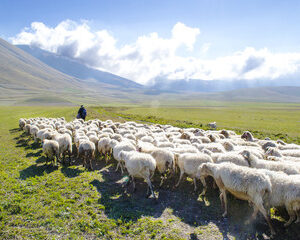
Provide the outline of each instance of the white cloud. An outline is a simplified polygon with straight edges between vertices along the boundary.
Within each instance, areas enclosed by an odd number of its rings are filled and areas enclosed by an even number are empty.
[[[108,71],[143,84],[150,83],[158,78],[177,79],[201,79],[210,80],[217,79],[222,80],[245,79],[249,80],[256,79],[274,79],[298,73],[300,69],[300,53],[272,53],[266,48],[257,50],[251,47],[246,48],[229,56],[221,57],[211,60],[205,60],[200,58],[190,57],[183,57],[178,54],[178,49],[185,50],[189,53],[194,50],[194,46],[200,31],[198,28],[191,28],[180,22],[176,23],[172,29],[170,38],[161,38],[156,32],[141,36],[134,42],[120,47],[116,46],[117,41],[111,33],[107,30],[94,31],[90,29],[88,22],[84,21],[78,23],[68,20],[59,23],[54,29],[40,22],[33,22],[30,28],[26,28],[16,36],[11,39],[13,44],[21,44],[34,45],[48,51],[79,59],[87,65],[102,70]],[[204,54],[211,48],[211,43],[206,43],[198,50]]]

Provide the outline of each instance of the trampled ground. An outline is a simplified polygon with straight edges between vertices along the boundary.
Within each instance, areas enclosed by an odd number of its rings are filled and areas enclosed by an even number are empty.
[[[106,166],[103,160],[98,159],[94,171],[87,171],[80,165],[80,161],[74,158],[72,166],[54,168],[46,164],[40,147],[18,130],[18,118],[23,117],[33,117],[37,116],[54,117],[64,116],[67,120],[71,120],[76,114],[77,109],[70,107],[0,107],[0,238],[6,239],[153,239],[263,239],[270,235],[267,224],[261,215],[250,225],[244,225],[244,221],[252,214],[252,210],[246,202],[229,197],[229,218],[223,218],[217,190],[212,188],[205,198],[199,198],[201,187],[197,193],[193,193],[193,186],[191,181],[183,181],[177,190],[173,188],[178,176],[171,178],[159,190],[159,178],[155,176],[154,185],[159,200],[145,199],[146,187],[145,183],[140,182],[136,193],[132,193],[132,188],[123,186],[127,178],[114,170],[116,165],[113,160]],[[184,125],[198,125],[205,122],[209,119],[203,118],[189,117],[190,112],[185,110],[186,119],[182,116],[181,110],[168,118],[162,114],[166,110],[147,110],[152,117],[145,118],[146,109],[139,111],[135,109],[105,109],[96,107],[88,109],[89,118],[110,119],[121,121],[125,118],[140,119],[144,121],[162,121]],[[275,239],[299,239],[299,224],[293,224],[287,230],[282,226],[287,218],[285,210],[272,210],[272,221],[278,234]],[[297,130],[291,129],[295,125],[290,125],[294,120],[293,113],[299,118],[299,106],[286,118],[292,122],[280,122],[270,130],[273,138],[278,134],[288,133],[282,136],[289,140],[298,139]],[[261,130],[257,124],[255,129],[260,136],[268,135],[263,130],[264,125],[261,121]],[[215,115],[216,122],[221,122],[222,115]],[[240,131],[245,130],[242,126],[237,126]],[[158,111],[154,119],[153,111]],[[281,115],[287,114],[285,109]]]

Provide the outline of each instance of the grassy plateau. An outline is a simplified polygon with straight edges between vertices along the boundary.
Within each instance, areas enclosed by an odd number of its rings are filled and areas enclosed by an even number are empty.
[[[32,107],[0,107],[0,239],[264,239],[271,235],[263,217],[259,215],[251,225],[243,224],[253,213],[247,202],[237,200],[229,195],[229,218],[222,218],[222,210],[217,190],[211,188],[205,197],[199,197],[201,188],[194,194],[192,180],[183,181],[177,189],[173,187],[179,176],[168,179],[161,188],[158,188],[159,179],[156,175],[153,182],[158,201],[145,198],[146,184],[141,181],[137,183],[137,191],[133,194],[131,186],[125,187],[126,178],[114,170],[117,164],[111,159],[107,165],[103,159],[98,158],[93,171],[86,171],[77,159],[71,166],[52,167],[46,164],[40,145],[36,144],[18,128],[18,119],[33,117],[64,117],[69,121],[75,117],[78,109],[74,107],[64,107],[36,106]],[[88,107],[88,119],[98,118],[102,120],[111,119],[115,121],[124,121],[131,120],[152,123],[163,123],[183,127],[201,127],[205,129],[208,122],[216,121],[219,128],[233,129],[239,133],[245,130],[250,130],[259,138],[269,137],[273,139],[281,138],[288,142],[300,143],[300,104],[228,104],[213,103],[191,108],[142,106],[138,107]],[[293,224],[287,229],[282,226],[289,216],[284,209],[272,209],[272,222],[277,232],[275,239],[299,239],[300,233],[299,224]]]

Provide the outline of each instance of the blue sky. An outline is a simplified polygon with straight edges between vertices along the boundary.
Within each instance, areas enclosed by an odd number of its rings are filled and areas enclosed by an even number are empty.
[[[176,47],[176,53],[181,57],[193,57],[201,60],[212,60],[222,57],[231,56],[240,51],[244,51],[248,46],[258,51],[265,48],[273,54],[280,53],[300,53],[300,29],[298,25],[300,21],[300,1],[238,0],[203,0],[193,1],[187,0],[183,1],[169,0],[160,1],[128,0],[93,1],[89,0],[58,1],[54,0],[48,1],[28,0],[24,1],[6,0],[0,0],[0,37],[10,41],[18,35],[25,27],[29,28],[33,22],[41,22],[50,28],[54,28],[63,21],[70,20],[80,25],[84,19],[88,21],[89,31],[94,32],[105,30],[116,40],[115,47],[120,48],[127,44],[135,44],[139,37],[148,35],[154,32],[162,39],[168,39],[172,37],[171,31],[177,23],[181,23],[190,28],[198,29],[199,33],[191,51],[186,51],[186,45]],[[97,66],[113,72],[114,67],[110,69],[104,66]],[[44,47],[46,51],[50,49],[49,45]]]

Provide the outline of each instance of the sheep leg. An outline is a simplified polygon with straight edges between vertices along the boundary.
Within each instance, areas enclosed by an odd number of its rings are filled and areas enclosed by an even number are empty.
[[[203,186],[203,190],[201,194],[200,195],[200,196],[205,195],[206,191],[207,191],[207,187],[206,182],[204,177],[200,177],[200,180]]]
[[[267,212],[264,207],[262,203],[259,203],[261,204],[254,206],[259,209],[259,210],[263,215],[267,222],[271,231],[271,234],[274,235],[275,233],[275,231],[272,226],[269,216],[268,217]]]
[[[149,177],[148,179],[147,177],[146,181],[148,185],[150,190],[153,197],[156,198],[152,187],[152,184]],[[150,195],[151,194],[147,194],[146,198],[148,198]]]
[[[227,199],[226,190],[225,189],[221,189],[220,199],[221,198],[223,198],[225,211],[224,212],[222,215],[224,217],[228,216],[227,215]],[[222,199],[221,202],[222,204]]]
[[[246,219],[245,224],[250,224],[256,217],[259,210],[255,205],[254,210],[254,211],[250,218],[250,219],[247,220]]]
[[[120,160],[118,163],[115,171],[117,172],[120,165]]]
[[[86,170],[87,168],[87,161],[86,156],[84,156],[83,161],[83,165]]]
[[[183,176],[184,172],[182,171],[180,171],[180,176],[178,182],[175,186],[176,187],[178,187],[181,180]]]
[[[89,159],[90,165],[90,169],[93,170],[92,163],[92,158]]]
[[[108,162],[108,155],[109,154],[105,153],[105,159],[106,165]]]
[[[124,171],[122,163],[120,162],[121,173],[123,176]]]
[[[136,186],[135,182],[134,177],[132,177],[133,191],[134,193],[136,190]]]
[[[288,222],[284,224],[284,227],[286,227],[290,225],[295,219],[295,213],[290,205],[289,207],[288,205],[287,209],[288,215],[289,213],[289,218]]]
[[[159,187],[161,187],[164,181],[165,178],[162,174],[161,176],[161,181],[159,185]]]
[[[198,191],[197,190],[197,185],[196,178],[193,178],[194,186],[194,192]]]

